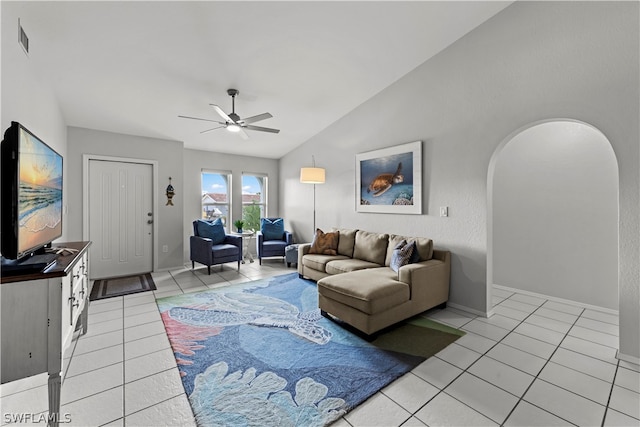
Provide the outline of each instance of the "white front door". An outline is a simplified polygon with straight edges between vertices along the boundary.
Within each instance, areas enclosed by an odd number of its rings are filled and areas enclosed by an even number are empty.
[[[90,249],[91,279],[123,276],[149,272],[153,271],[153,213],[152,208],[153,170],[151,164],[97,160],[89,160],[89,238],[92,242]]]

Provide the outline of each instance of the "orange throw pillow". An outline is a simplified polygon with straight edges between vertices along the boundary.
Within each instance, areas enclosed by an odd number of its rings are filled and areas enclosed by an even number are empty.
[[[337,251],[339,238],[339,232],[333,232],[325,233],[319,228],[316,230],[316,234],[308,253],[311,254],[337,255]]]

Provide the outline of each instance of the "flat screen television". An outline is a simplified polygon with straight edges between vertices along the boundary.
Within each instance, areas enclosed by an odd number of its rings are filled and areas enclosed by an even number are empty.
[[[10,127],[5,131],[0,152],[1,179],[0,186],[0,241],[0,249],[4,258],[10,260],[19,260],[29,256],[48,245],[62,235],[62,200],[63,157],[18,122],[12,122]]]

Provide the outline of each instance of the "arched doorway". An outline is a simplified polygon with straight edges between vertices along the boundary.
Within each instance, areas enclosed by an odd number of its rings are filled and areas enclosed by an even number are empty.
[[[487,313],[491,312],[492,304],[491,289],[494,284],[613,310],[618,309],[618,164],[611,144],[601,132],[589,124],[569,119],[559,119],[534,123],[512,134],[499,145],[491,159],[488,176],[487,273]]]

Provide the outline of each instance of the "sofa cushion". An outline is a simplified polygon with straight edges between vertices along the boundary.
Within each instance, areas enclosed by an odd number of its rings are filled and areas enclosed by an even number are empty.
[[[338,247],[337,251],[339,255],[344,255],[349,257],[353,257],[353,253],[354,249],[356,232],[359,230],[353,229],[334,228],[331,230],[339,232],[339,236]]]
[[[420,257],[418,261],[422,261],[430,260],[433,256],[433,243],[431,239],[420,237],[409,237],[398,235],[392,235],[389,236],[388,242],[388,246],[385,263],[386,266],[390,266],[393,250],[402,240],[406,240],[409,244],[415,240],[418,253]],[[418,262],[413,259],[412,262]]]
[[[361,230],[358,230],[356,234],[353,258],[369,261],[377,264],[381,266],[385,265],[385,257],[387,250],[389,234],[374,233]]]
[[[347,259],[347,256],[337,255],[333,256],[327,255],[311,254],[305,254],[302,259],[302,265],[311,269],[322,272],[326,272],[326,264],[329,262],[334,260]]]
[[[327,263],[326,267],[326,273],[331,274],[339,274],[354,271],[370,268],[374,268],[379,267],[379,265],[371,262],[357,259],[346,259],[342,260],[333,260]]]
[[[415,247],[416,247],[415,242],[407,243],[407,240],[402,240],[393,250],[390,265],[391,269],[396,272],[403,266],[409,263],[414,251]]]
[[[331,232],[325,233],[320,229],[318,228],[311,246],[308,253],[311,254],[337,255],[339,232]]]
[[[327,276],[317,282],[318,292],[325,297],[334,300],[368,314],[376,314],[408,301],[410,297],[410,290],[407,284],[391,279],[385,274],[378,274],[379,268],[356,271],[346,274]],[[390,271],[387,267],[383,269]]]
[[[282,218],[261,218],[261,232],[265,241],[272,240],[283,240],[284,234],[284,222]]]
[[[198,220],[196,225],[198,234],[199,237],[208,238],[212,240],[212,244],[215,245],[221,244],[224,240],[226,235],[224,227],[220,218],[213,221]]]

